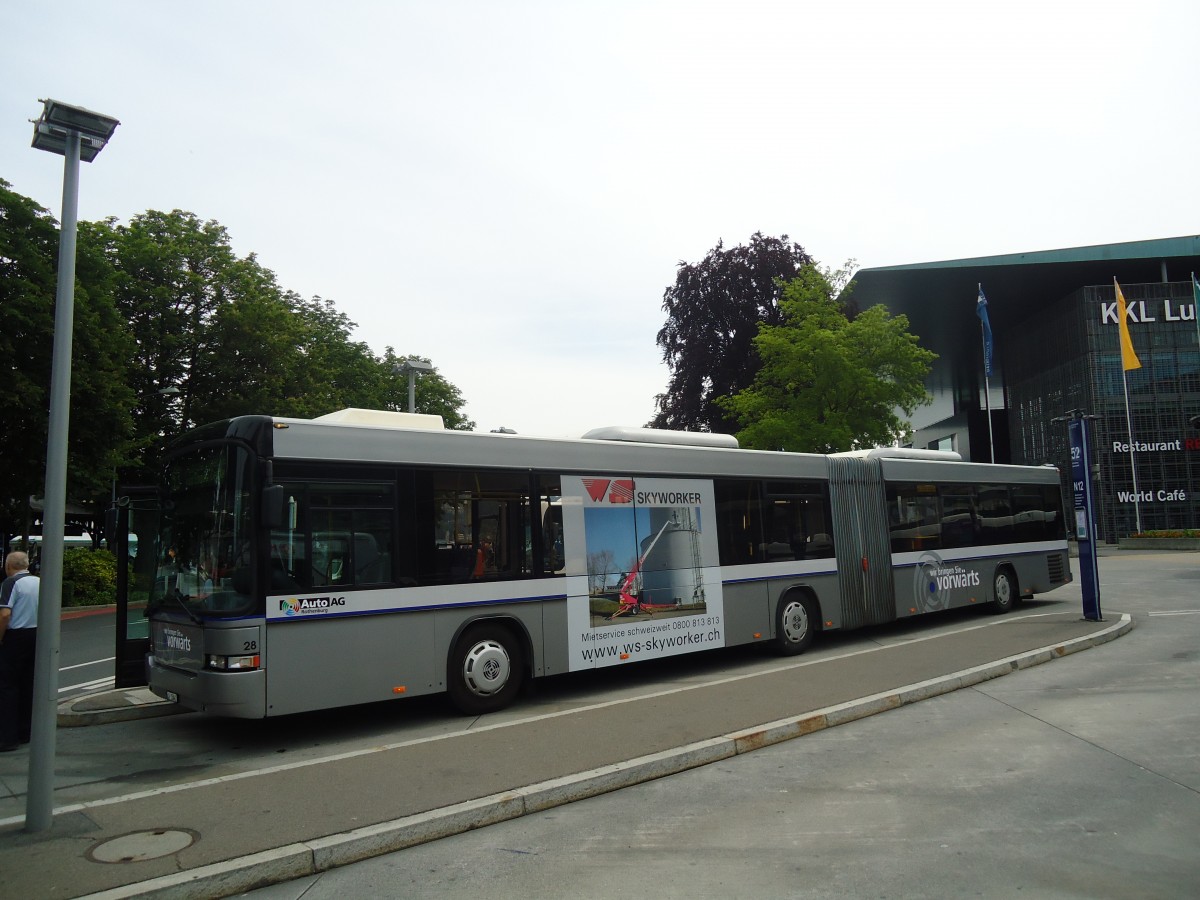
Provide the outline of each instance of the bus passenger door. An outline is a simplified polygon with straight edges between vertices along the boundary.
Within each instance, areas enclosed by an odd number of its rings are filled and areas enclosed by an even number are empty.
[[[155,561],[154,544],[157,521],[155,488],[150,487],[122,487],[114,507],[108,510],[105,533],[108,549],[116,556],[115,686],[119,688],[146,685],[145,656],[149,649],[149,630],[145,612]]]
[[[830,457],[828,461],[831,505],[834,524],[834,544],[837,564],[843,628],[852,628],[891,621],[896,618],[894,584],[881,462],[877,459],[848,457]]]

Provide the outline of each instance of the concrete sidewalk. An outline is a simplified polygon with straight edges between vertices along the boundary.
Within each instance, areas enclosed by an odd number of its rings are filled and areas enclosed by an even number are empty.
[[[0,828],[0,893],[15,897],[217,897],[300,876],[674,773],[974,684],[1111,640],[1133,627],[1128,615],[1100,623],[1081,620],[1076,612],[998,618],[974,627],[812,661],[785,661],[765,672],[659,693],[616,705],[603,703],[577,710],[476,725],[435,739],[411,740],[75,804],[57,810],[52,831],[30,836],[15,822]],[[61,714],[99,722],[117,716],[166,714],[174,710],[140,688],[77,699]]]

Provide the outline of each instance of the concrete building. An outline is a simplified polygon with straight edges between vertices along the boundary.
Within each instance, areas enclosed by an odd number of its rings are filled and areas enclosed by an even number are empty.
[[[939,355],[927,384],[935,401],[915,414],[913,447],[954,449],[970,460],[1057,465],[1067,478],[1070,472],[1066,417],[1074,409],[1090,416],[1098,526],[1109,542],[1134,532],[1139,518],[1143,530],[1200,528],[1200,301],[1193,287],[1193,272],[1200,277],[1200,235],[1196,236],[866,269],[856,273],[854,297],[862,309],[881,302],[894,314],[905,314],[922,344]],[[1126,371],[1122,364],[1114,278],[1126,299],[1126,323],[1142,367]],[[981,326],[975,310],[980,285],[986,295],[994,343],[991,377],[984,378]]]

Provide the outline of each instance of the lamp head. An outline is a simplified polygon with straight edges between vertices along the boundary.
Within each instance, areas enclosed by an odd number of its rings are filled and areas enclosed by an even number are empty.
[[[69,136],[73,131],[80,136],[80,160],[87,162],[92,161],[104,147],[120,123],[117,119],[90,110],[51,99],[43,99],[44,108],[40,117],[33,121],[35,128],[32,144],[34,148],[65,156]]]

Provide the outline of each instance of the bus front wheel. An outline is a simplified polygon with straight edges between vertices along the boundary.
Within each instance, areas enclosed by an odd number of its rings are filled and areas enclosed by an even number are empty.
[[[465,714],[474,715],[497,711],[510,705],[519,691],[524,675],[524,661],[519,641],[509,628],[493,624],[483,624],[467,629],[455,646],[448,668],[448,692],[453,705]]]
[[[991,608],[994,613],[1001,614],[1009,612],[1014,606],[1018,593],[1018,589],[1015,577],[1011,569],[1006,566],[1002,566],[995,571],[993,586],[993,597]]]
[[[776,633],[776,644],[781,653],[788,655],[794,655],[802,652],[812,644],[815,630],[818,626],[818,618],[815,605],[811,598],[797,594],[789,594],[780,600],[777,610]]]

